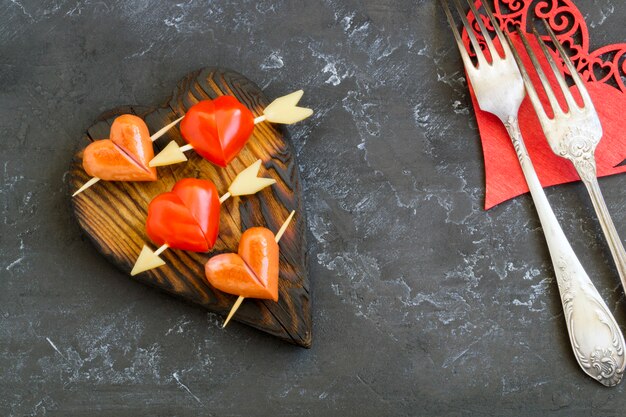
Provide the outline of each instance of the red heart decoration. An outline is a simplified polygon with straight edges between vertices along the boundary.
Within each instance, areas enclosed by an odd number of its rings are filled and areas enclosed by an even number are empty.
[[[626,172],[626,166],[618,166],[626,157],[626,138],[623,134],[623,116],[626,112],[626,87],[621,79],[626,73],[626,65],[619,63],[626,53],[626,44],[609,45],[590,53],[588,49],[589,41],[588,31],[581,13],[570,0],[548,0],[538,3],[532,0],[518,0],[513,8],[510,0],[495,0],[494,13],[499,20],[501,29],[508,31],[518,51],[524,50],[518,35],[512,30],[516,24],[526,29],[528,21],[534,22],[539,18],[546,19],[560,41],[572,55],[571,59],[585,82],[603,127],[603,136],[596,150],[597,173],[599,177]],[[485,209],[529,191],[510,140],[501,122],[494,116],[480,110],[472,90],[470,89],[482,142],[485,165],[486,190]],[[570,161],[554,155],[547,142],[531,104],[527,97],[522,104],[519,114],[520,126],[529,152],[541,183],[544,187],[580,180]],[[541,63],[555,91],[560,89],[545,59]],[[529,39],[532,48],[538,57],[544,57],[538,44],[531,35]],[[545,109],[549,107],[544,91],[537,89]],[[555,53],[562,74],[566,72],[566,68]],[[539,85],[539,80],[532,70],[530,75],[535,85]],[[521,54],[526,66],[533,67],[525,54]],[[487,16],[482,16],[483,21],[489,27]],[[475,24],[473,17],[468,15],[471,24]],[[557,94],[562,106],[565,100]],[[468,43],[467,34],[463,33],[464,41]],[[575,97],[577,92],[572,88]],[[475,5],[480,6],[480,0]]]
[[[240,152],[250,137],[254,128],[254,117],[251,111],[249,110],[234,97],[230,96],[221,96],[213,100],[202,100],[189,109],[181,123],[180,128],[182,135],[189,144],[193,146],[194,150],[204,158],[217,165],[224,167]]]
[[[85,149],[83,155],[83,166],[88,175],[109,181],[154,181],[158,178],[156,168],[149,167],[148,163],[154,156],[154,151],[148,128],[142,119],[134,115],[126,114],[116,118],[111,126],[110,139],[97,140],[88,145]]]
[[[151,240],[159,246],[166,244],[171,248],[197,252],[207,252],[215,243],[219,229],[220,205],[217,189],[212,181],[188,178],[177,182],[170,192],[163,193],[154,198],[148,206],[148,214],[146,222],[146,231]]]
[[[230,253],[221,254],[213,257],[205,264],[205,275],[212,286],[224,292],[248,298],[271,299],[278,302],[279,252],[279,248],[274,235],[269,229],[261,227],[255,227],[246,230],[243,234],[239,243],[238,254]]]

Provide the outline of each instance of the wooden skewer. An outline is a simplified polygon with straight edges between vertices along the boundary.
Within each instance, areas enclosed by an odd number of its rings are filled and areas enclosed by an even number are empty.
[[[157,249],[154,253],[154,254],[158,256],[159,255],[169,247],[167,244],[163,244],[162,246]]]
[[[303,90],[299,90],[288,95],[277,98],[264,109],[263,114],[254,119],[254,125],[267,121],[275,123],[286,124],[292,124],[308,117],[314,112],[310,109],[297,106],[298,103],[303,94]],[[187,161],[187,157],[183,153],[194,148],[189,144],[179,147],[175,141],[171,141],[163,150],[150,161],[149,166],[153,167],[164,166]]]
[[[170,129],[180,122],[184,117],[184,115],[159,130],[150,137],[151,141],[153,142],[162,136]],[[97,177],[93,177],[82,186],[74,193],[73,193],[72,197],[74,197],[90,187],[101,180]]]
[[[241,305],[245,298],[246,297],[240,296],[239,296],[231,308],[230,312],[229,313],[222,326],[222,329],[226,327],[229,322]]]
[[[154,142],[155,141],[162,136],[173,127],[179,123],[186,116],[182,116],[169,124],[162,128],[151,136],[151,140]]]
[[[285,221],[277,233],[276,232],[275,239],[276,243],[278,243],[282,237],[288,226],[295,214],[295,210],[292,210],[292,211],[289,216]]]
[[[254,194],[259,191],[268,186],[273,184],[277,181],[270,178],[258,177],[258,175],[262,161],[259,159],[237,175],[229,187],[228,191],[218,199],[221,205],[230,197]],[[131,271],[131,277],[139,273],[165,265],[165,262],[158,256],[169,247],[166,243],[153,252],[148,246],[144,245]]]
[[[241,296],[240,295],[233,305],[228,315],[223,324],[222,328],[225,328],[240,306],[245,298],[245,297]],[[275,240],[277,244],[286,230],[293,217],[296,211],[292,211],[279,230],[275,235]]]
[[[93,177],[82,186],[74,193],[73,193],[72,197],[74,197],[93,185],[99,181],[100,181],[100,178],[96,177]]]
[[[222,196],[221,196],[219,200],[220,202],[221,203],[222,203],[228,199],[231,195],[231,194],[232,193],[228,192],[226,193]]]

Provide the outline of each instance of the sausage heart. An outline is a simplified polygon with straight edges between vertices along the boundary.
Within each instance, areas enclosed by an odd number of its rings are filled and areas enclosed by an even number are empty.
[[[156,169],[148,165],[154,154],[153,146],[147,125],[141,118],[129,114],[125,114],[115,118],[110,131],[110,139],[96,140],[86,147],[83,154],[83,167],[89,175],[108,181],[154,181],[158,178]]]
[[[207,279],[212,286],[224,292],[249,298],[270,299],[278,302],[279,252],[279,247],[275,240],[274,235],[269,229],[261,227],[256,227],[245,230],[241,238],[237,254],[231,253],[220,254],[209,259],[205,266],[205,272]]]

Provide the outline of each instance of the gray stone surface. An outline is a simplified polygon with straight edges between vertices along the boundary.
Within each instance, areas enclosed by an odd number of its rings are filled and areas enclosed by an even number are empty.
[[[526,195],[485,213],[481,149],[457,52],[437,1],[380,1],[368,0],[204,2],[1,0],[0,15],[0,415],[116,416],[391,415],[465,416],[622,415],[626,406],[625,385],[607,390],[583,375],[571,354],[549,258],[531,201]],[[314,306],[314,344],[311,350],[296,348],[238,324],[220,331],[220,318],[133,282],[100,257],[72,219],[65,175],[77,140],[100,112],[122,104],[159,104],[187,72],[208,65],[228,66],[249,76],[272,97],[302,87],[307,91],[303,102],[317,110],[313,118],[291,128],[304,183],[309,224],[310,273]],[[547,191],[569,238],[619,322],[626,326],[625,298],[582,185],[572,184]],[[615,0],[578,1],[592,29],[592,48],[625,40],[626,5]],[[626,190],[623,176],[600,180],[621,236],[626,236]]]

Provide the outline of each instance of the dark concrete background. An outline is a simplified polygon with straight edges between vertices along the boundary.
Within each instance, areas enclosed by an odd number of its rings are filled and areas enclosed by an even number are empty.
[[[607,390],[584,375],[572,356],[546,246],[530,199],[526,195],[485,213],[481,150],[457,51],[437,1],[382,1],[366,0],[205,2],[1,0],[0,9],[0,416],[280,415],[428,415],[455,416],[624,415],[626,385]],[[220,331],[221,318],[137,284],[108,264],[82,235],[70,213],[65,175],[78,139],[100,112],[122,104],[160,104],[187,72],[209,65],[229,66],[256,81],[272,97],[304,87],[304,103],[317,110],[313,118],[290,128],[303,177],[309,226],[310,274],[314,304],[314,343],[311,351],[290,346],[239,324]],[[576,183],[547,191],[567,235],[620,323],[626,325],[625,298],[583,187]],[[592,48],[625,40],[626,6],[614,0],[578,1],[590,26]],[[601,179],[607,203],[622,236],[626,236],[626,190],[623,176]]]

